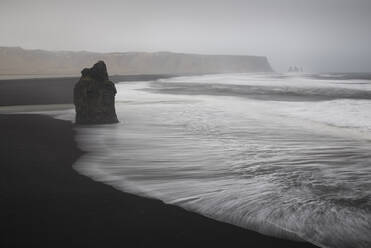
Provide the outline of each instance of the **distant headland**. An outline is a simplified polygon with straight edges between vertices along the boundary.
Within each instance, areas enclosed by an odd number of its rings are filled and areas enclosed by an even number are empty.
[[[0,47],[0,75],[51,75],[76,76],[80,74],[80,69],[88,66],[99,60],[104,60],[110,69],[109,74],[114,75],[157,74],[193,74],[216,73],[234,73],[257,72],[273,72],[272,68],[267,58],[263,56],[237,55],[209,55],[163,52],[153,52],[155,53],[143,52],[109,53],[100,53],[84,51],[60,51],[30,50],[19,47]]]

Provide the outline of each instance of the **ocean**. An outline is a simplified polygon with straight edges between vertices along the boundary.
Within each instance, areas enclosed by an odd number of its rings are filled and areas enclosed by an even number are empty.
[[[78,143],[82,149],[90,152],[77,161],[74,166],[77,171],[98,181],[109,184],[120,190],[160,200],[212,218],[271,236],[311,242],[321,247],[371,247],[371,75],[358,74],[286,75],[280,74],[221,74],[161,79],[149,82],[124,82],[117,84],[116,108],[120,123],[113,125],[81,126],[76,128]],[[56,112],[58,118],[74,119],[74,110]]]

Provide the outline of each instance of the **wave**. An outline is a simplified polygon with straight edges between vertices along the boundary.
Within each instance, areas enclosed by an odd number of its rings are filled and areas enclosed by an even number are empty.
[[[210,92],[215,85],[222,87],[225,92],[228,84],[233,88],[237,80],[240,88],[254,86],[258,81],[267,88],[269,84],[282,88],[297,81],[290,79],[245,75],[215,75],[161,80],[153,83],[119,84],[116,108],[122,123],[115,125],[78,127],[78,141],[83,150],[91,151],[75,164],[75,168],[81,173],[99,181],[110,184],[121,190],[164,201],[221,221],[226,222],[269,235],[297,240],[305,240],[322,247],[370,247],[371,215],[371,144],[366,134],[370,131],[369,100],[355,98],[349,99],[338,98],[326,101],[308,101],[301,95],[302,101],[264,100],[227,94],[220,97]],[[324,92],[334,89],[339,92],[338,86],[331,81],[321,85],[317,80],[297,79],[304,85],[293,87],[302,89],[314,87]],[[341,95],[360,91],[367,86],[352,85],[341,87]],[[207,89],[204,94],[188,94],[189,88]],[[178,88],[175,94],[167,94],[166,87],[180,87],[184,88]],[[258,85],[257,91],[262,91],[262,85]]]
[[[370,138],[371,130],[371,93],[371,80],[364,82],[348,80],[347,82],[339,81],[321,81],[299,77],[290,79],[278,77],[274,74],[264,75],[238,74],[227,74],[225,75],[209,75],[198,77],[181,77],[162,80],[157,81],[151,84],[151,87],[143,89],[150,92],[185,95],[201,95],[234,96],[263,101],[260,105],[268,108],[272,108],[273,104],[278,114],[311,122],[311,125],[322,124],[345,129],[350,133],[358,133],[354,135]],[[345,79],[347,75],[351,78],[348,74],[330,74],[336,78],[342,75]],[[313,76],[310,78],[317,78]]]
[[[264,100],[287,101],[319,101],[339,99],[358,99],[371,100],[371,91],[367,91],[354,89],[338,88],[305,88],[290,86],[286,86],[276,85],[272,86],[252,85],[213,84],[188,83],[188,82],[181,83],[177,82],[154,82],[152,87],[144,90],[155,92],[176,94],[203,95],[216,95],[248,97],[252,99]]]

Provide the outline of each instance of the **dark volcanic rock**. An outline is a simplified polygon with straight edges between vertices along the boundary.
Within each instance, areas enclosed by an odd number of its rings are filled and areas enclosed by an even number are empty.
[[[84,68],[81,73],[82,75],[79,81],[74,88],[74,101],[76,112],[76,124],[98,124],[117,123],[118,121],[115,110],[114,101],[116,93],[116,89],[113,83],[109,80],[105,63],[103,61],[99,61],[91,68]]]

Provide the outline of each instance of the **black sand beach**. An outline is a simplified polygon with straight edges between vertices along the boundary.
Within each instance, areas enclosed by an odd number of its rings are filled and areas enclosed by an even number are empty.
[[[57,104],[66,104],[73,103],[73,87],[79,79],[78,77],[57,77],[55,78],[40,78],[18,79],[8,79],[0,80],[0,106],[23,105]],[[130,81],[147,81],[171,77],[171,75],[116,75],[110,76],[110,80],[115,83],[123,81],[129,82]]]
[[[57,120],[47,116],[31,114],[0,115],[0,163],[1,231],[0,247],[215,247],[315,247],[310,244],[272,238],[234,226],[216,221],[152,199],[148,199],[125,193],[81,175],[72,169],[72,164],[85,153],[78,149],[74,136],[73,124],[67,121]],[[25,90],[21,95],[13,95],[11,82],[1,85],[1,105],[29,104],[66,103],[71,83],[58,100],[49,98],[39,92],[40,83],[24,80],[24,85],[34,90],[29,98],[25,97],[30,91]],[[65,86],[55,86],[51,83],[48,90],[58,95]],[[19,80],[16,89],[23,88],[23,84]],[[8,103],[3,97],[9,94]]]

